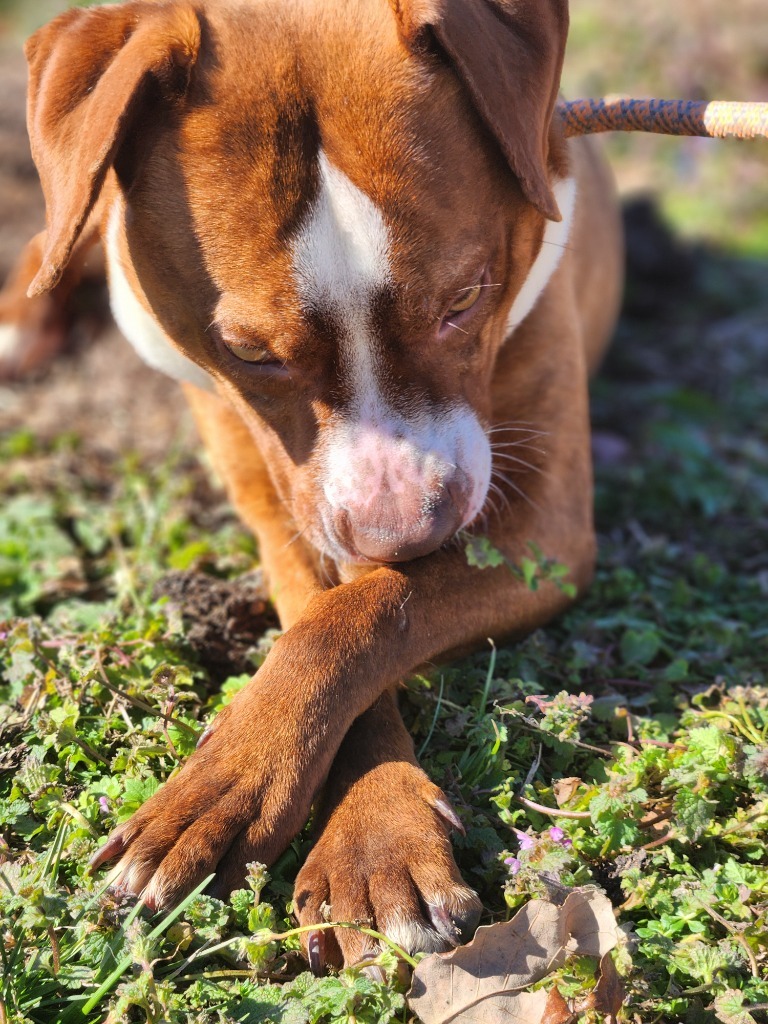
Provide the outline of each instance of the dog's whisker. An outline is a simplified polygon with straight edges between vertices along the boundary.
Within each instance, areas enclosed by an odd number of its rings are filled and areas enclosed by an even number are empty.
[[[560,248],[568,251],[577,252],[578,250],[574,247],[570,245],[566,244],[559,243],[548,240],[542,240],[542,245],[548,245]]]
[[[447,321],[447,325],[455,329],[468,336],[469,332],[463,329],[456,324],[450,321]]]
[[[527,433],[534,436],[550,436],[550,432],[539,430],[534,424],[521,422],[522,423],[514,423],[498,425],[493,426],[486,432],[488,436],[493,436],[505,433]]]
[[[511,461],[515,461],[515,456],[501,449],[492,450],[492,461],[501,458]],[[545,459],[548,453],[545,450],[531,446],[522,446],[522,452],[530,452],[532,457],[535,456],[540,456]],[[538,462],[538,460],[533,461]]]
[[[504,510],[497,500],[495,495],[489,492],[484,507],[484,516],[483,529],[486,531],[490,522],[491,516],[497,521],[502,518]]]
[[[544,475],[546,475],[546,471],[541,467],[522,459],[508,453],[498,452],[494,454],[494,458],[503,459],[521,466],[528,470]]]
[[[547,454],[546,450],[526,442],[535,439],[527,438],[519,441],[501,442],[491,443],[490,448],[493,453],[505,451],[510,448],[521,449],[538,453],[543,455]]]
[[[567,243],[559,243],[548,239],[542,238],[540,244],[552,246],[575,252],[579,251],[578,247],[572,245]],[[532,239],[530,236],[521,240],[521,242],[530,243]]]
[[[507,509],[511,509],[511,503],[507,494],[492,480],[489,486],[489,490],[498,495]]]
[[[330,556],[324,551],[320,551],[319,573],[321,582],[325,584],[328,589],[332,589],[335,585],[329,569],[327,567],[331,560]]]
[[[504,433],[519,433],[548,434],[548,432],[538,429],[534,424],[526,423],[509,423],[511,424],[495,425],[487,432],[492,435]]]
[[[306,533],[307,527],[305,527],[298,531],[287,541],[282,550],[285,551],[289,548],[295,543]]]
[[[504,493],[495,481],[497,480],[504,484],[512,490],[536,511],[541,512],[541,508],[517,483],[510,479],[508,475],[500,473],[498,469],[494,469],[492,480],[492,486],[497,488],[503,495]]]

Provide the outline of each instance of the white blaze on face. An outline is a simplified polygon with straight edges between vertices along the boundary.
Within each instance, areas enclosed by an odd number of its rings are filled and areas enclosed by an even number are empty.
[[[553,189],[562,218],[560,222],[549,221],[546,226],[540,251],[510,311],[507,322],[507,333],[511,333],[528,315],[532,310],[558,266],[566,249],[572,225],[576,194],[576,179],[566,178],[556,183]]]
[[[490,478],[490,452],[486,436],[474,413],[463,403],[435,410],[425,404],[405,416],[394,410],[383,392],[376,339],[371,316],[373,299],[392,282],[390,233],[378,206],[320,151],[318,160],[320,183],[314,207],[292,245],[294,275],[301,302],[306,309],[324,309],[339,332],[339,360],[350,397],[348,408],[326,432],[323,489],[331,508],[364,510],[382,499],[422,491],[427,516],[430,492],[459,467],[468,479],[472,496],[465,523],[477,516],[484,502]]]
[[[322,150],[319,155],[320,187],[311,217],[293,245],[294,266],[302,302],[306,308],[319,307],[327,311],[342,330],[341,346],[356,406],[374,409],[380,402],[376,377],[375,340],[369,326],[371,298],[391,281],[389,233],[380,211],[369,197],[354,185],[344,173],[333,166]]]

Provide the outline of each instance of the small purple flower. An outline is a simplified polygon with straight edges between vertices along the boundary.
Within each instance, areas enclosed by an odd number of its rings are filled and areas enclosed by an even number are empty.
[[[515,857],[507,857],[504,861],[505,865],[507,865],[510,874],[514,876],[521,870],[522,865],[520,860]]]
[[[100,807],[101,813],[105,815],[109,813],[110,809],[108,800],[106,796],[101,796],[98,801]]]
[[[563,848],[567,849],[571,848],[573,844],[571,839],[567,836],[561,828],[557,826],[554,826],[549,829],[549,835],[552,840],[562,846]]]
[[[534,844],[534,839],[525,833],[515,829],[514,831],[521,850],[528,850],[533,848]]]

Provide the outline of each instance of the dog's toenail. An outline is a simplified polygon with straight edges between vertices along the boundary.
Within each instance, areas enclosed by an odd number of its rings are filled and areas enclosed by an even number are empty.
[[[104,864],[113,859],[123,852],[124,852],[125,844],[121,835],[117,834],[112,836],[92,857],[89,864],[89,870],[94,871]]]
[[[317,977],[322,977],[324,973],[324,936],[322,930],[309,933],[307,946],[308,950],[308,959],[311,972]]]
[[[384,970],[378,965],[369,965],[362,970],[364,974],[373,981],[382,984],[386,984],[386,976]]]
[[[203,747],[213,735],[213,728],[208,726],[203,732],[198,741],[196,745],[196,749],[199,749]]]
[[[449,826],[457,831],[462,835],[466,834],[464,826],[449,803],[444,799],[438,799],[434,804],[434,808],[437,812],[449,825]]]
[[[482,908],[478,901],[465,906],[460,910],[448,910],[443,904],[428,904],[429,915],[433,925],[438,933],[448,942],[454,946],[465,943],[471,939],[477,927],[480,917]]]
[[[452,922],[460,934],[460,943],[466,943],[472,938],[478,926],[482,911],[482,907],[478,901],[477,903],[465,908],[461,913],[451,913]]]
[[[460,945],[461,939],[461,930],[443,906],[433,904],[429,906],[429,916],[436,930],[442,938],[452,946]]]

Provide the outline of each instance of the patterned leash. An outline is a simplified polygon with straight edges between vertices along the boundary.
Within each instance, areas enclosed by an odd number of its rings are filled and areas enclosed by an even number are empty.
[[[768,136],[768,102],[704,102],[677,100],[644,100],[617,98],[613,99],[564,101],[558,104],[558,111],[563,120],[567,137],[610,131],[636,131],[678,136],[755,138]]]

